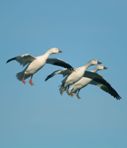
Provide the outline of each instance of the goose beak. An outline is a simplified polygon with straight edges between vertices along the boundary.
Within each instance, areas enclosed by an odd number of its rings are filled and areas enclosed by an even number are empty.
[[[108,68],[104,66],[105,71],[107,68],[108,70]]]
[[[98,64],[102,64],[102,62],[98,61]]]
[[[60,51],[59,49],[59,53],[62,53],[61,49]]]

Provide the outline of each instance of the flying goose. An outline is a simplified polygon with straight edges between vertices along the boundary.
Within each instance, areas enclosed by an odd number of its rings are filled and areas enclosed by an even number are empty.
[[[76,82],[72,85],[71,85],[70,89],[69,87],[68,95],[72,96],[76,95],[77,98],[80,99],[79,92],[82,88],[86,87],[87,85],[92,83],[93,79],[89,78],[90,77],[85,77],[85,74],[84,77],[83,77],[78,81]],[[93,73],[94,76],[94,73],[98,72],[99,70],[103,70],[108,68],[106,67],[105,66],[101,64],[102,65],[97,65],[95,69],[90,71]],[[87,74],[87,71],[86,72]]]
[[[47,63],[47,64],[51,64],[64,67],[70,69],[68,68],[72,69],[72,66],[71,65],[67,63],[62,60],[54,58],[48,58],[51,54],[55,54],[63,52],[58,48],[50,48],[49,50],[48,48],[48,52],[47,50],[43,55],[35,57],[29,54],[25,54],[23,55],[17,56],[6,61],[8,62],[5,63],[8,63],[14,60],[18,62],[19,64],[20,62],[20,65],[26,66],[23,71],[20,72],[16,74],[18,80],[22,81],[25,85],[25,79],[29,78],[30,77],[29,83],[31,84],[29,85],[33,85],[32,78],[34,74],[38,71]]]
[[[98,65],[95,70],[91,71],[86,71],[86,72],[82,78],[71,86],[69,94],[70,95],[72,96],[76,94],[77,98],[80,98],[79,93],[81,89],[85,87],[89,84],[91,84],[97,86],[104,91],[108,93],[112,96],[118,100],[122,99],[121,98],[117,92],[103,77],[97,73],[96,72],[100,70],[107,69],[106,67],[102,65]]]
[[[57,74],[64,74],[62,75],[66,76],[63,80],[59,90],[60,90],[60,94],[64,94],[62,93],[66,90],[67,91],[70,85],[71,85],[76,82],[82,78],[87,68],[93,65],[100,64],[101,64],[101,62],[95,59],[91,60],[86,64],[80,67],[71,69],[67,70],[69,69],[61,70],[59,70],[54,72],[48,76],[47,77],[45,80],[47,80]]]
[[[82,83],[86,83],[88,82],[83,82],[84,80],[89,82],[90,80],[90,84],[97,86],[104,91],[108,93],[118,100],[121,99],[121,98],[115,89],[100,75],[96,73],[96,72],[102,68],[104,67],[101,66],[97,66],[97,67],[96,69],[92,71],[88,71],[86,70],[84,75],[81,79]],[[65,69],[61,70],[57,70],[48,75],[45,80],[46,81],[54,76],[58,74],[62,74],[65,78],[72,73],[73,70],[71,69]],[[72,90],[74,91],[72,92],[78,96],[78,94],[80,90],[81,89],[79,89],[76,91]],[[84,86],[83,85],[82,87],[80,83],[78,87],[77,85],[76,88],[81,88],[80,87],[80,86],[83,88],[84,87],[88,84],[83,84]],[[74,84],[75,86],[75,83],[79,83],[80,81],[80,80],[76,82],[72,85],[72,88]],[[69,95],[69,90],[68,89],[67,92]],[[99,69],[98,69],[99,67],[101,68]],[[103,68],[106,69],[106,67]],[[74,95],[72,94],[70,94],[70,95]]]

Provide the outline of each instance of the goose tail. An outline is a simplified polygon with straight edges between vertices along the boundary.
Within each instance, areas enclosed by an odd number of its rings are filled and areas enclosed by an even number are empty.
[[[24,78],[24,72],[20,72],[16,74],[17,79],[20,81],[22,81]]]

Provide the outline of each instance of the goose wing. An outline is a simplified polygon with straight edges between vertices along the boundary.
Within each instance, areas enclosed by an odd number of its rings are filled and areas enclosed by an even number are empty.
[[[48,75],[45,80],[46,81],[54,76],[58,74],[62,74],[64,76],[69,75],[72,71],[68,69],[63,69],[65,70],[57,70]]]
[[[68,63],[60,59],[54,58],[48,58],[46,62],[46,63],[55,65],[59,66],[70,69],[73,69],[73,67]]]
[[[24,66],[30,63],[34,60],[37,59],[29,54],[25,54],[23,55],[14,57],[6,61],[8,62],[5,63],[8,63],[14,60],[15,60],[19,63]]]
[[[102,76],[101,80],[100,78],[94,78],[94,79],[91,84],[95,85],[99,87],[101,87],[99,88],[106,92],[108,93],[118,100],[122,99],[121,98],[117,91],[114,89]]]
[[[118,100],[122,98],[120,96],[115,89],[103,78],[100,74],[89,71],[86,71],[84,75],[84,77],[87,77],[92,79],[93,81],[90,83],[97,86],[101,88],[99,89],[101,89],[106,92],[108,93]]]
[[[84,76],[85,77],[92,78],[90,79],[98,78],[99,79],[103,79],[103,78],[100,74],[90,71],[85,71]]]

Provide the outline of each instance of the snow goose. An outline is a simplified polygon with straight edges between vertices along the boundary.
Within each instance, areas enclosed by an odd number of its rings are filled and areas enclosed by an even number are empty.
[[[84,76],[80,79],[82,79],[81,81],[87,80],[89,84],[89,81],[91,81],[90,84],[97,86],[104,91],[108,93],[118,100],[121,99],[121,98],[117,92],[104,78],[100,75],[96,73],[94,73],[98,71],[97,67],[95,70],[91,71],[91,72],[86,70]],[[45,80],[46,81],[54,76],[58,74],[62,74],[62,75],[67,77],[69,75],[73,72],[73,69],[63,69],[61,70],[57,70],[48,75]],[[78,94],[80,90],[81,89],[79,89],[78,88],[80,88],[80,85],[75,87],[79,87],[76,89],[78,89],[77,91],[74,91],[73,89],[73,93],[76,93],[77,96]],[[81,87],[85,87],[88,84],[83,84],[85,85]],[[69,94],[69,90],[67,90],[68,95]],[[78,83],[78,81],[76,82],[73,84]],[[100,67],[99,65],[100,69],[98,70],[100,70],[102,66]],[[84,83],[88,83],[86,82],[81,82]],[[105,67],[104,69],[106,69]]]
[[[47,80],[57,74],[64,74],[62,75],[66,76],[63,80],[59,90],[60,90],[60,94],[64,94],[62,93],[66,90],[68,90],[69,86],[76,82],[83,77],[84,74],[87,68],[93,65],[100,64],[101,64],[101,62],[95,59],[94,59],[92,60],[91,60],[86,64],[80,67],[71,69],[59,70],[58,70],[47,76],[48,77],[44,80]]]
[[[71,86],[69,93],[69,95],[73,96],[74,95],[76,94],[77,98],[80,98],[79,94],[80,90],[89,84],[91,84],[97,86],[104,91],[108,93],[118,100],[122,99],[121,98],[115,89],[100,75],[96,73],[96,72],[100,70],[107,69],[106,67],[102,65],[98,65],[95,70],[94,70],[90,72],[91,71],[86,71],[86,72],[82,78]]]
[[[17,56],[6,61],[8,62],[5,63],[8,63],[14,60],[21,64],[21,65],[26,66],[24,70],[16,74],[18,80],[22,81],[25,85],[25,79],[29,78],[30,77],[29,83],[31,84],[29,85],[33,85],[32,78],[34,74],[38,71],[47,63],[47,64],[51,64],[61,66],[67,68],[72,68],[71,65],[70,65],[62,60],[54,58],[48,58],[51,54],[55,54],[63,52],[58,48],[50,48],[49,50],[44,53],[44,54],[40,56],[34,57],[33,56],[29,54],[25,54],[23,55]]]
[[[92,59],[94,60],[91,60],[86,64],[80,67],[74,69],[71,73],[72,74],[67,75],[63,80],[59,90],[60,90],[60,94],[63,94],[64,91],[67,91],[68,93],[69,86],[81,79],[85,73],[85,72],[90,66],[100,64],[102,63],[96,59]]]
[[[86,87],[87,85],[92,83],[93,79],[89,78],[90,77],[85,77],[85,74],[84,77],[83,77],[78,81],[76,82],[72,85],[71,85],[70,89],[69,87],[68,95],[72,96],[76,95],[77,98],[80,99],[79,92],[82,88]],[[103,65],[97,65],[95,69],[90,71],[94,73],[95,73],[99,71],[99,70],[103,70],[108,68]],[[86,72],[87,74],[87,71]]]

